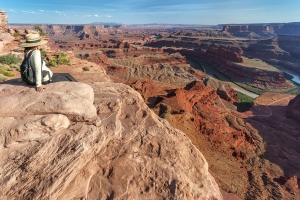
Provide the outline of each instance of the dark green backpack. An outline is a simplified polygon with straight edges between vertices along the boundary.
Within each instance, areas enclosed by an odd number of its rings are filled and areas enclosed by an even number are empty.
[[[34,51],[29,52],[28,56],[27,57],[26,55],[20,67],[21,76],[24,82],[25,82],[29,85],[36,85],[35,75],[35,71],[33,69],[30,65],[30,58],[33,52]],[[43,62],[43,58],[41,56],[41,62]]]

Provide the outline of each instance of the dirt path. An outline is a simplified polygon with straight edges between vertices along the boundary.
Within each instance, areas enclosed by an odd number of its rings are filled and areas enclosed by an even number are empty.
[[[284,98],[283,98],[279,100],[274,101],[274,102],[267,104],[266,107],[268,109],[269,113],[268,115],[255,115],[257,116],[268,117],[272,116],[273,113],[272,112],[268,106],[269,106],[276,103],[289,98],[292,99],[294,98],[292,97],[286,97]]]

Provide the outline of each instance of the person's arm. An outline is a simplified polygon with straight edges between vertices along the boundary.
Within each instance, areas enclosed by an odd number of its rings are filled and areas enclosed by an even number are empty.
[[[42,69],[41,56],[41,52],[38,50],[34,50],[34,52],[32,54],[32,63],[34,66],[35,73],[36,87],[37,91],[41,92],[42,91],[46,88],[43,86],[42,85],[42,75],[41,73]]]

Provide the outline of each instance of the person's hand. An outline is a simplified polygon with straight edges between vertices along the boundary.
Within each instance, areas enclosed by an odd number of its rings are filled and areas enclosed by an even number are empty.
[[[36,91],[38,92],[42,92],[46,89],[45,86],[39,86],[41,87],[36,87]]]

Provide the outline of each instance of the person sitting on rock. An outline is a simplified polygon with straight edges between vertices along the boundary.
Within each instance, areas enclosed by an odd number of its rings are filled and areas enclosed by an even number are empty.
[[[35,76],[34,75],[33,80],[35,80],[36,91],[41,92],[45,90],[46,89],[44,85],[50,83],[53,75],[52,71],[46,66],[45,62],[42,58],[41,55],[40,46],[45,44],[48,42],[45,40],[41,40],[39,34],[33,34],[31,33],[26,35],[26,43],[22,43],[18,46],[25,48],[24,52],[25,56],[24,59],[27,58],[30,54],[29,65],[31,66]],[[31,55],[30,52],[32,52]]]

